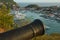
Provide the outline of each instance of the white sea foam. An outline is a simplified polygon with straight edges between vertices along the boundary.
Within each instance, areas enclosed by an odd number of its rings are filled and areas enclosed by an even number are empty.
[[[16,14],[15,12],[15,18],[18,19],[25,19],[26,15],[26,14],[21,13],[17,12]]]

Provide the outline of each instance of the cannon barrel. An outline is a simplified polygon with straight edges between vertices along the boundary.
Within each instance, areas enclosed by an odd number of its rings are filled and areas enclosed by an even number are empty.
[[[44,33],[44,27],[42,22],[38,19],[35,20],[31,23],[27,25],[20,28],[19,28],[5,32],[6,33],[0,33],[0,40],[27,40],[31,39],[36,36],[41,35],[45,34]]]

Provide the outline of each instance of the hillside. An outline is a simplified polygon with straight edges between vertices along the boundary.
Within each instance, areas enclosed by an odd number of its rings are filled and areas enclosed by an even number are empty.
[[[8,3],[6,2],[10,3],[8,2],[15,3],[13,0],[0,0],[0,2],[3,2]]]
[[[16,6],[17,6],[16,2],[15,2],[12,0],[0,0],[0,5],[3,4],[7,6],[7,8],[12,8],[14,4]]]

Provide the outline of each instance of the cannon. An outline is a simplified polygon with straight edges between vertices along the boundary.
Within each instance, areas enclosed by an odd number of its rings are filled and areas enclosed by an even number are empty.
[[[33,22],[20,28],[19,28],[12,30],[2,33],[0,33],[0,40],[28,40],[33,38],[34,37],[41,35],[42,36],[45,32],[43,22],[42,24],[41,20],[37,19],[36,18]]]

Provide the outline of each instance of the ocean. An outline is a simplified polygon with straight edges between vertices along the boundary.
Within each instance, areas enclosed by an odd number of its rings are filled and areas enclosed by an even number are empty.
[[[33,12],[28,11],[24,12],[20,12],[27,15],[27,17],[32,18],[34,19],[31,19],[32,21],[36,19],[40,19],[43,23],[45,25],[51,28],[49,28],[49,29],[45,31],[47,35],[48,34],[55,33],[60,33],[60,23],[58,23],[58,22],[54,20],[46,19],[42,17],[39,16],[41,15]],[[54,4],[50,3],[50,5],[48,4],[43,4],[45,3],[41,4],[37,3],[37,5],[41,6],[39,5],[44,6],[49,6],[56,5],[60,5],[57,3],[58,4],[54,3],[56,4],[52,3]],[[32,3],[19,3],[17,4],[21,7],[24,7]],[[35,4],[36,4],[36,3],[35,2]]]

